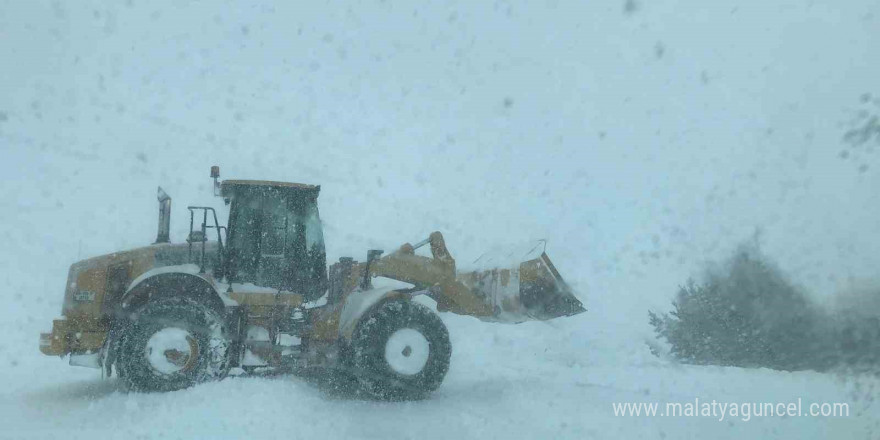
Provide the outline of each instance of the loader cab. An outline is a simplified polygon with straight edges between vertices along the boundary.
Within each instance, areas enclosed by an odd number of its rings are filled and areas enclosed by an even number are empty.
[[[303,295],[306,301],[315,300],[324,294],[327,285],[326,260],[322,229],[317,203],[320,186],[280,182],[239,180],[226,180],[221,185],[221,195],[230,205],[227,243],[224,272],[230,283],[250,283],[257,286],[287,291]]]

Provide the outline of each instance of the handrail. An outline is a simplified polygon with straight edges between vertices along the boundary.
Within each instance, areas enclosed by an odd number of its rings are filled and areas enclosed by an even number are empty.
[[[224,258],[223,260],[224,250],[224,246],[222,238],[221,230],[229,230],[224,226],[220,225],[215,209],[211,207],[201,206],[188,206],[187,208],[190,212],[190,228],[189,235],[191,236],[193,231],[195,210],[202,210],[203,214],[201,229],[203,239],[201,247],[200,273],[205,273],[205,258],[207,237],[206,233],[208,229],[216,229],[219,247],[219,252],[218,256],[221,269],[223,268]],[[211,211],[214,222],[213,226],[207,224],[208,216],[208,211]],[[189,260],[192,261],[192,241],[188,239]]]

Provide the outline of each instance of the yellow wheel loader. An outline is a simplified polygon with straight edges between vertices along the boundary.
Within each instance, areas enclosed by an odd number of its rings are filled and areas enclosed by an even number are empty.
[[[280,182],[244,180],[219,181],[219,167],[212,167],[214,190],[229,205],[228,226],[221,225],[213,207],[189,206],[190,232],[185,243],[169,243],[171,198],[159,188],[159,232],[155,244],[80,261],[70,267],[60,319],[54,320],[51,333],[40,335],[40,349],[45,355],[70,356],[70,364],[103,369],[109,375],[115,372],[128,389],[136,391],[169,391],[224,377],[230,369],[288,371],[311,369],[342,369],[353,373],[364,390],[379,398],[410,399],[425,397],[442,383],[450,362],[451,346],[446,326],[432,310],[412,299],[423,294],[436,301],[438,310],[500,322],[543,320],[580,313],[585,310],[544,252],[513,267],[459,273],[439,231],[415,245],[406,244],[384,256],[381,250],[369,250],[363,263],[344,257],[327,268],[322,228],[318,213],[319,186]],[[373,288],[374,277],[384,277],[408,283],[408,288]],[[429,244],[432,257],[416,255],[416,249]]]

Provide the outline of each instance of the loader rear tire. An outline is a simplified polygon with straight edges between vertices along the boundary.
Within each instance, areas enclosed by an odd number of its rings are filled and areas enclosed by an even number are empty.
[[[201,382],[223,378],[229,371],[228,353],[229,341],[220,314],[211,308],[186,298],[173,297],[161,299],[147,305],[134,315],[124,334],[117,363],[120,378],[129,390],[141,392],[172,391],[183,389]]]
[[[440,386],[448,370],[451,356],[451,345],[447,328],[436,314],[425,306],[406,300],[392,300],[379,305],[362,318],[352,337],[350,354],[354,371],[365,391],[373,397],[385,400],[413,400],[425,398]]]

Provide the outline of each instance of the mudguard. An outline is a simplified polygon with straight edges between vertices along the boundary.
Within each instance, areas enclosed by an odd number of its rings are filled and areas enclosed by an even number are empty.
[[[403,292],[392,287],[383,287],[366,290],[353,292],[347,297],[340,314],[339,323],[339,335],[346,341],[350,341],[355,328],[363,316],[376,305],[387,300],[398,298],[404,298],[408,299],[425,292],[412,292],[414,293]]]
[[[134,308],[145,303],[155,291],[172,293],[176,295],[185,294],[200,302],[209,304],[217,310],[222,310],[228,305],[236,305],[233,301],[218,291],[210,274],[200,273],[199,266],[192,264],[179,265],[154,268],[143,273],[130,283],[123,296],[120,305],[123,310]]]

